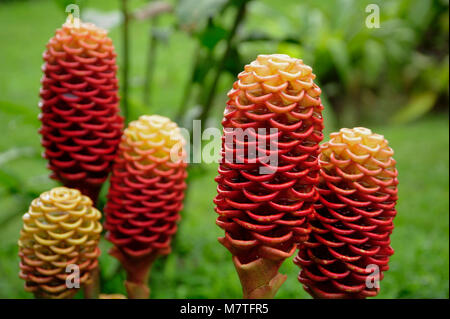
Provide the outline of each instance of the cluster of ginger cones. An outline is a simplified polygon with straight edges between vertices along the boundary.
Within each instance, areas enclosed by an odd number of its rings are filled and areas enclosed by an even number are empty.
[[[393,152],[384,137],[364,128],[343,129],[330,135],[330,140],[320,145],[323,137],[321,90],[315,83],[312,69],[301,60],[284,55],[259,55],[256,60],[246,66],[229,92],[223,119],[222,155],[216,180],[218,193],[214,201],[218,224],[226,233],[219,241],[230,251],[242,286],[244,298],[272,298],[288,277],[278,272],[281,264],[298,250],[294,261],[301,269],[298,279],[308,293],[315,298],[364,298],[376,295],[393,251],[390,242],[397,197],[397,174]],[[142,116],[123,130],[124,122],[119,112],[116,54],[106,31],[88,23],[76,23],[70,17],[50,40],[45,51],[40,106],[42,144],[52,177],[64,185],[43,193],[33,201],[23,219],[19,242],[20,277],[25,280],[25,289],[39,298],[72,298],[82,286],[87,298],[98,298],[98,244],[104,227],[107,239],[113,244],[110,254],[119,260],[127,274],[125,285],[129,298],[148,298],[150,293],[148,286],[149,272],[154,259],[170,252],[183,204],[187,173],[185,142],[178,126],[167,118],[158,115]],[[103,228],[100,220],[103,214],[95,207],[101,187],[110,176]],[[102,298],[123,298],[121,295],[103,295]],[[76,277],[71,270],[75,266]]]

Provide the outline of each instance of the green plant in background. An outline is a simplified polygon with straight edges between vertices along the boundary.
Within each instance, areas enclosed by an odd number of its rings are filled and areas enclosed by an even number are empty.
[[[379,29],[368,29],[365,24],[366,15],[365,8],[371,1],[340,0],[336,1],[307,1],[300,1],[294,6],[284,6],[280,1],[275,12],[272,6],[259,3],[256,8],[261,15],[271,15],[272,19],[268,22],[266,30],[262,29],[268,37],[295,39],[299,42],[278,42],[278,52],[301,56],[313,65],[333,108],[340,125],[350,125],[356,122],[380,122],[391,121],[397,123],[411,121],[423,115],[434,107],[441,107],[448,103],[448,1],[414,0],[386,1],[376,1],[380,8],[381,21]],[[257,22],[248,27],[255,32],[262,32]]]
[[[203,121],[207,119],[214,102],[214,98],[217,93],[217,87],[222,73],[227,71],[233,76],[240,71],[242,63],[235,38],[241,24],[243,24],[247,10],[247,6],[250,0],[236,0],[232,1],[220,0],[205,0],[198,2],[190,0],[185,0],[180,2],[180,4],[177,14],[180,28],[190,33],[196,38],[198,43],[194,59],[195,62],[192,69],[190,78],[186,85],[183,98],[181,105],[178,111],[178,118],[181,119],[188,105],[193,85],[198,84],[200,88],[197,101],[201,108],[198,118]],[[232,21],[228,26],[222,21],[216,17],[221,17],[230,11],[234,11]],[[225,46],[220,51],[215,48],[223,41]]]
[[[176,118],[188,126],[193,118],[204,119],[217,116],[216,97],[231,82],[232,78],[249,59],[264,50],[304,57],[305,61],[316,66],[318,78],[322,79],[322,85],[338,126],[360,123],[380,123],[388,121],[395,124],[408,122],[421,117],[433,109],[444,109],[448,103],[449,64],[448,43],[448,0],[419,0],[377,1],[380,11],[380,28],[369,28],[364,24],[368,13],[364,10],[372,1],[341,0],[335,1],[286,1],[212,0],[146,1],[128,0],[122,2],[122,19],[123,39],[122,83],[124,112],[136,113],[132,109],[142,109],[133,118],[153,107],[150,92],[154,75],[158,43],[169,41],[172,32],[186,33],[195,44],[189,75],[184,84]],[[130,84],[128,42],[135,38],[129,34],[129,23],[150,20],[144,79],[141,102],[131,101],[128,93]],[[169,13],[171,20],[171,33],[159,26],[159,15]],[[54,0],[63,5],[67,4],[67,0]],[[225,72],[229,75],[225,81],[221,81]],[[87,0],[79,0],[80,3],[92,4]],[[125,9],[132,6],[133,10]]]

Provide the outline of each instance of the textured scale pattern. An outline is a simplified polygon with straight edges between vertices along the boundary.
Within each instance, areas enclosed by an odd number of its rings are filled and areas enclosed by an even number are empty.
[[[375,134],[365,128],[344,129],[330,135],[330,141],[322,144],[319,159],[321,169],[318,190],[320,198],[316,206],[316,211],[311,220],[312,231],[309,240],[303,244],[294,262],[302,268],[298,278],[308,292],[315,298],[364,298],[376,295],[380,289],[376,287],[370,288],[366,286],[366,278],[375,271],[374,265],[378,266],[381,281],[384,271],[388,270],[388,263],[393,251],[390,245],[390,235],[394,227],[393,220],[396,214],[395,208],[397,197],[397,172],[392,150],[382,135]]]
[[[142,116],[136,121],[131,122],[124,132],[114,164],[107,204],[105,208],[106,218],[105,227],[108,231],[107,238],[118,248],[127,255],[134,257],[142,256],[158,251],[162,254],[169,253],[171,240],[177,229],[177,222],[180,218],[179,213],[183,206],[184,191],[186,187],[185,180],[187,176],[184,149],[185,141],[177,125],[165,117],[153,115],[151,116]]]
[[[44,157],[48,159],[48,166],[52,171],[51,177],[62,182],[65,186],[79,189],[84,194],[90,196],[95,203],[99,189],[108,176],[120,140],[123,120],[119,114],[118,81],[116,77],[116,55],[111,39],[107,37],[107,32],[90,23],[81,23],[78,29],[69,19],[49,41],[44,55],[43,76],[41,80],[40,101],[41,112],[40,117],[42,124],[40,131],[42,138],[41,143],[45,149]]]
[[[321,113],[323,109],[320,98],[321,90],[313,81],[315,77],[311,68],[298,59],[283,55],[259,55],[255,61],[245,66],[245,70],[241,72],[228,95],[229,99],[222,120],[224,136],[222,146],[222,156],[216,180],[218,194],[214,201],[218,217],[216,222],[225,232],[225,237],[219,239],[241,263],[251,262],[261,257],[276,261],[284,260],[295,252],[296,244],[306,240],[310,231],[306,218],[313,212],[313,204],[319,196],[314,187],[318,180],[318,165],[319,143],[322,139],[323,121]],[[232,134],[237,129],[247,130],[260,144],[266,148],[256,156],[256,162],[248,160],[255,157],[251,151],[249,139],[235,135],[231,143],[226,142],[228,134]],[[274,152],[277,156],[278,165],[272,165],[263,159]],[[239,148],[244,148],[244,155],[237,161]],[[233,153],[233,161],[225,160],[227,152]],[[269,173],[261,173],[260,167],[269,168]],[[275,143],[275,150],[270,150],[270,143]],[[267,129],[262,134],[258,129]],[[270,129],[275,129],[274,134]]]
[[[78,190],[63,187],[59,187],[43,193],[36,199],[32,201],[28,211],[23,217],[23,226],[20,233],[19,245],[20,267],[20,277],[25,280],[25,290],[34,293],[36,297],[45,298],[70,298],[76,293],[77,289],[69,289],[66,285],[66,278],[73,272],[66,272],[66,267],[71,264],[78,265],[80,272],[80,284],[90,283],[91,279],[91,273],[98,265],[97,257],[101,254],[98,245],[102,228],[100,221],[101,213],[92,204],[90,198],[81,194]]]

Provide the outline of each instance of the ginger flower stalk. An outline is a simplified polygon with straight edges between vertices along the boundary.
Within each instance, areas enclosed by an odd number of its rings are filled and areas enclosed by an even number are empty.
[[[123,134],[118,153],[114,163],[107,203],[105,208],[107,237],[115,246],[110,253],[119,260],[127,272],[127,279],[125,283],[129,298],[146,298],[150,295],[147,285],[150,268],[153,262],[158,256],[170,253],[172,236],[177,232],[177,225],[183,205],[184,191],[186,187],[185,180],[187,176],[184,145],[185,141],[178,126],[167,118],[156,115],[142,116],[136,121],[131,122]]]
[[[313,213],[313,205],[318,197],[315,187],[318,180],[318,165],[319,143],[322,139],[323,121],[321,113],[323,108],[320,97],[321,90],[314,82],[315,76],[310,67],[304,64],[302,60],[283,55],[260,55],[241,72],[229,93],[229,97],[222,122],[223,130],[222,156],[216,180],[218,184],[215,211],[219,215],[216,222],[225,232],[225,236],[218,239],[230,252],[242,285],[244,298],[272,298],[287,277],[278,273],[279,268],[284,260],[293,255],[298,244],[306,240],[310,231],[306,218]]]
[[[111,39],[107,36],[107,32],[90,23],[75,23],[69,18],[48,42],[46,50],[43,55],[44,61],[39,104],[41,110],[40,119],[42,123],[40,130],[42,137],[41,143],[45,150],[43,154],[48,161],[48,166],[52,172],[51,177],[61,182],[68,187],[79,189],[82,193],[90,197],[95,203],[100,189],[108,175],[120,141],[123,120],[119,113],[118,81],[116,75],[116,55]]]

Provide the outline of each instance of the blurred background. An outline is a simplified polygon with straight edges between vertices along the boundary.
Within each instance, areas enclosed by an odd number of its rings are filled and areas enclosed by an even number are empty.
[[[32,298],[31,294],[23,292],[23,281],[18,278],[17,242],[22,216],[32,199],[57,184],[49,179],[45,161],[41,157],[38,114],[39,92],[43,51],[47,42],[66,19],[65,6],[71,3],[80,5],[82,19],[108,29],[118,54],[119,76],[121,83],[121,109],[129,122],[144,114],[161,114],[176,120],[180,126],[191,128],[193,119],[204,119],[203,127],[219,127],[227,92],[240,71],[259,54],[284,53],[299,58],[312,67],[321,88],[325,109],[326,135],[342,127],[365,126],[386,137],[395,151],[400,180],[398,209],[392,241],[395,252],[377,298],[449,298],[449,56],[449,0],[172,0],[156,1],[134,0],[0,0],[0,298]],[[228,251],[216,241],[223,232],[216,226],[212,200],[216,193],[217,164],[196,164],[189,167],[189,188],[178,233],[173,243],[173,253],[157,261],[152,270],[150,284],[153,298],[241,298],[241,287]],[[103,293],[126,293],[122,284],[125,275],[114,258],[107,254],[110,244],[102,239],[100,261]],[[288,259],[280,270],[289,276],[276,298],[309,298],[296,279],[298,268]],[[367,28],[366,5],[376,3],[380,10],[380,28]],[[99,205],[102,209],[108,184],[105,184]]]

